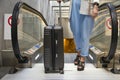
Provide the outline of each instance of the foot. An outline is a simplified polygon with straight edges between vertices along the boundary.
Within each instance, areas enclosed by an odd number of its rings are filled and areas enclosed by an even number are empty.
[[[78,65],[78,61],[80,57],[80,55],[77,55],[74,61],[74,64],[77,65]]]
[[[86,58],[82,57],[78,60],[78,64],[77,69],[79,71],[83,71],[85,67],[85,59]]]

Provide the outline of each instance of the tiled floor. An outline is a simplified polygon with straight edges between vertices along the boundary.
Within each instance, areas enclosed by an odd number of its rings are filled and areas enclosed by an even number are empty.
[[[43,63],[39,63],[37,64],[36,64],[32,67],[34,68],[27,68],[21,69],[15,74],[8,74],[1,79],[2,80],[120,80],[120,75],[118,74],[112,74],[112,73],[105,70],[105,69],[100,68],[96,68],[92,65],[94,64],[86,63],[86,67],[84,71],[77,71],[76,67],[77,68],[74,64],[73,66],[73,63],[65,63],[64,74],[54,73],[45,74],[44,71],[44,67]]]

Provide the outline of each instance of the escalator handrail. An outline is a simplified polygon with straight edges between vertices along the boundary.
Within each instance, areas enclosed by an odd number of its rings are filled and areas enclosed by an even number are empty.
[[[15,6],[14,7],[12,15],[12,26],[11,31],[12,45],[15,57],[16,57],[19,63],[27,63],[29,61],[28,58],[29,57],[23,56],[21,55],[20,52],[18,40],[18,35],[17,26],[18,24],[17,25],[18,21],[17,23],[18,20],[19,12],[21,8],[22,7],[23,7],[27,10],[29,10],[29,11],[34,13],[41,17],[43,21],[45,24],[46,25],[48,25],[45,19],[41,13],[36,10],[25,3],[21,2],[17,2]]]
[[[118,38],[118,21],[117,17],[116,8],[110,3],[105,3],[99,6],[99,10],[102,10],[107,7],[109,9],[111,20],[112,30],[111,34],[111,38],[110,49],[107,56],[106,57],[102,57],[100,61],[102,62],[100,63],[106,63],[106,64],[110,63],[110,62],[113,58],[115,54],[117,46]]]
[[[117,11],[120,7],[120,5],[118,5],[116,6],[115,7]]]

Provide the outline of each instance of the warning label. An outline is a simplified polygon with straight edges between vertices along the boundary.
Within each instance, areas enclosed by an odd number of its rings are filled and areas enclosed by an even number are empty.
[[[12,14],[4,14],[4,40],[11,40],[11,26]]]

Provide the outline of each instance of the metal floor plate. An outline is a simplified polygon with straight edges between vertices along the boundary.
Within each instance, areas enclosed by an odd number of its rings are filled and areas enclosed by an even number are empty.
[[[21,69],[15,74],[8,74],[1,79],[2,80],[120,80],[120,75],[118,74],[114,74],[110,72],[105,70],[106,69],[100,68],[96,68],[92,65],[94,64],[86,63],[86,66],[84,71],[77,71],[77,66],[76,66],[72,63],[65,63],[64,74],[55,73],[51,73],[45,74],[44,71],[44,67],[43,63],[39,63],[37,64],[36,64],[32,67],[34,68],[27,68]]]

